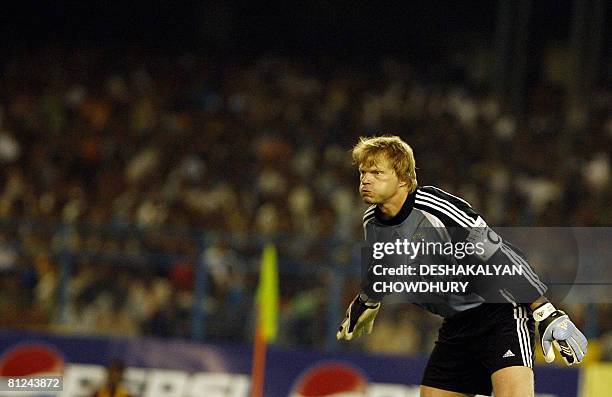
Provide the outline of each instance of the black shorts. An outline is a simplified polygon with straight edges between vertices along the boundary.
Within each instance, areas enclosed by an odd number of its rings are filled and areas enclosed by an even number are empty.
[[[440,328],[438,338],[424,373],[422,385],[450,391],[472,394],[490,395],[492,391],[491,375],[497,370],[512,366],[525,366],[533,368],[535,340],[535,322],[532,318],[528,307],[521,305],[515,307],[511,304],[483,304],[476,308],[468,310],[445,320]]]

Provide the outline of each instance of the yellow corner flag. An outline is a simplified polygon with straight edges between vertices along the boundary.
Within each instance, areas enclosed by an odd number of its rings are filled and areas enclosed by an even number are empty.
[[[257,315],[257,325],[260,329],[266,342],[274,341],[276,337],[278,328],[278,298],[279,294],[277,262],[277,255],[275,247],[269,244],[264,247],[258,287],[256,293]]]
[[[267,343],[275,340],[278,328],[278,298],[279,294],[277,262],[277,256],[275,247],[268,243],[263,250],[261,267],[258,285],[255,298],[256,308],[256,331],[254,342],[252,368],[251,397],[262,397],[264,389],[265,367]]]

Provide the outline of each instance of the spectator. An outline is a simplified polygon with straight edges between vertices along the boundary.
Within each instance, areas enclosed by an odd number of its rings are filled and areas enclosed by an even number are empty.
[[[103,385],[93,393],[92,397],[130,397],[130,395],[125,387],[122,383],[125,366],[122,361],[112,361],[107,367],[107,378],[105,384]]]

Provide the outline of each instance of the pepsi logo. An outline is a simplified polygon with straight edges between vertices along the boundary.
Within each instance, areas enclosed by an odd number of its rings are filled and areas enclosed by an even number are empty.
[[[25,376],[39,374],[60,374],[64,371],[65,363],[64,358],[57,350],[50,346],[42,344],[27,343],[14,346],[10,348],[0,356],[0,376]]]
[[[325,362],[327,363],[317,364],[304,372],[299,378],[295,384],[291,397],[361,397],[366,395],[368,384],[365,376],[358,370],[351,365],[340,362]]]

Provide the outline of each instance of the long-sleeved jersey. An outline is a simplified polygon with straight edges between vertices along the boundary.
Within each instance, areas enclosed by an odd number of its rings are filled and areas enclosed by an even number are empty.
[[[500,302],[531,303],[544,294],[546,289],[521,252],[494,232],[468,202],[433,186],[424,186],[409,194],[398,214],[390,219],[385,219],[375,204],[371,206],[364,213],[363,221],[366,243],[377,255],[367,260],[367,274],[362,285],[364,292],[374,299],[380,299],[391,291],[380,291],[380,280],[386,280],[388,285],[410,279],[428,283],[456,280],[466,287],[462,290],[450,291],[446,290],[418,291],[409,294],[412,302],[436,314],[447,317],[480,305],[484,302]],[[411,277],[376,277],[382,268],[410,268],[416,271]],[[410,244],[409,251],[393,256],[380,257],[400,248],[406,249],[406,243]],[[467,247],[473,248],[467,254],[457,255],[455,248]],[[423,250],[427,246],[431,249]]]

